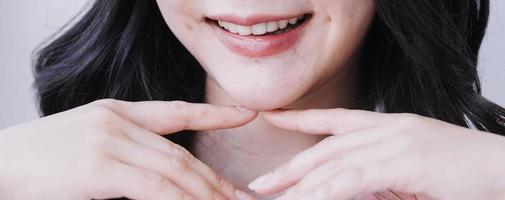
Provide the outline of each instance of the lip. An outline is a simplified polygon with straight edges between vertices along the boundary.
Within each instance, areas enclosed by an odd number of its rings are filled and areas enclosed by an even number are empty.
[[[248,57],[264,57],[278,54],[294,46],[299,41],[303,34],[302,34],[307,25],[310,21],[310,16],[307,20],[293,29],[281,34],[260,36],[252,35],[245,36],[229,32],[225,30],[213,23],[209,23],[219,40],[231,51],[236,54]],[[231,15],[224,15],[220,16],[215,16],[209,17],[209,19],[216,20],[220,20],[244,26],[250,26],[259,23],[270,21],[275,21],[297,17],[303,15],[283,16],[274,16],[260,15],[243,18]]]

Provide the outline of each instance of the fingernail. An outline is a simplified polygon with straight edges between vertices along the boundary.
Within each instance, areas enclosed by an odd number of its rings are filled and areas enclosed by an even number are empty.
[[[237,108],[236,109],[242,112],[251,112],[249,113],[256,112],[243,106],[237,105],[233,107]]]
[[[244,192],[239,190],[235,190],[235,196],[237,200],[255,200],[255,198],[248,194]]]
[[[249,188],[253,190],[257,190],[260,189],[265,188],[265,183],[267,183],[269,179],[273,176],[273,173],[271,172],[262,176],[261,176],[253,181],[248,185]]]

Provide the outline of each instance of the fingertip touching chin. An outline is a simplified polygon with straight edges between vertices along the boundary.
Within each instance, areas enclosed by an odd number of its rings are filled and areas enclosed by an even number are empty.
[[[278,96],[261,96],[259,95],[255,96],[251,95],[246,97],[237,98],[237,101],[243,106],[255,111],[261,112],[266,111],[270,111],[279,109],[283,109],[287,107],[293,103],[298,99],[294,97],[281,97],[277,95]]]

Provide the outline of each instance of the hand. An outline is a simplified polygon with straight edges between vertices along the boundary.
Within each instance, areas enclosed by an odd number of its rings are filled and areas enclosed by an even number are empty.
[[[310,134],[329,134],[330,136],[321,142],[296,156],[286,164],[252,182],[249,187],[261,194],[272,194],[287,190],[279,199],[330,199],[334,200],[355,198],[363,195],[390,189],[396,192],[419,195],[422,199],[467,200],[484,199],[488,200],[505,199],[505,137],[460,127],[433,119],[410,114],[385,114],[365,111],[338,109],[330,110],[280,111],[266,113],[265,118],[275,126],[289,130]]]
[[[205,104],[192,104],[178,101],[166,102],[140,102],[134,103],[115,100],[100,100],[90,104],[14,127],[0,132],[0,199],[18,200],[35,199],[67,200],[80,199],[103,199],[124,197],[135,199],[236,199],[234,187],[206,165],[191,155],[188,151],[164,138],[158,134],[168,134],[184,130],[209,130],[236,127],[247,123],[255,118],[257,113],[236,107],[216,106]]]

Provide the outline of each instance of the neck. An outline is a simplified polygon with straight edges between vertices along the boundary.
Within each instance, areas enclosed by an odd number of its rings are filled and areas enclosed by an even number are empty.
[[[252,180],[258,176],[274,169],[287,161],[296,154],[312,146],[322,140],[326,136],[320,136],[308,135],[284,130],[274,127],[265,121],[261,113],[256,119],[247,125],[238,128],[209,131],[197,134],[193,151],[196,156],[234,184],[238,188],[248,192],[247,184]],[[314,87],[318,89],[312,91],[290,105],[283,107],[283,109],[339,108],[351,108],[355,102],[357,87],[355,73],[341,73],[329,80]],[[240,104],[231,97],[210,77],[208,77],[206,87],[206,103],[224,105],[235,105]]]

